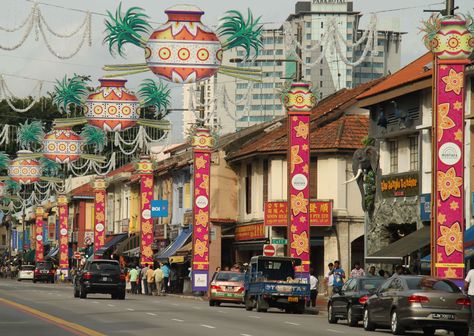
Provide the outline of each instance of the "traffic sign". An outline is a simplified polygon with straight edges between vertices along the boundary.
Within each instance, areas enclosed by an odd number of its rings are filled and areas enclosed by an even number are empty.
[[[153,218],[168,217],[168,200],[152,200],[151,203],[151,217]]]
[[[287,239],[272,239],[272,244],[282,245],[286,245],[287,243]]]
[[[275,246],[270,244],[265,244],[263,248],[263,252],[264,256],[268,256],[270,257],[275,256],[276,251]]]

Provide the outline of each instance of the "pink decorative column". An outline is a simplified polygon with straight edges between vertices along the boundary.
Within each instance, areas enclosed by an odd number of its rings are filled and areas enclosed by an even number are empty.
[[[464,239],[463,234],[465,227],[464,200],[464,116],[465,112],[464,91],[465,66],[474,47],[474,39],[472,34],[468,29],[466,20],[460,16],[432,17],[426,27],[427,32],[432,33],[425,36],[425,44],[434,53],[433,108],[433,180],[432,244],[431,248],[432,262],[431,267],[433,276],[461,281],[464,277]]]
[[[141,214],[140,218],[141,226],[141,264],[146,265],[153,266],[153,256],[152,245],[154,242],[154,231],[153,222],[151,216],[151,202],[153,199],[153,166],[149,156],[142,156],[137,165],[137,171],[141,179]]]
[[[105,209],[106,187],[106,183],[104,177],[96,177],[96,178],[93,184],[93,187],[95,195],[95,201],[94,205],[95,209],[94,226],[94,258],[97,258],[95,252],[101,248],[104,244],[105,234]]]
[[[194,187],[193,220],[193,240],[192,263],[192,287],[193,291],[207,291],[209,282],[209,228],[210,224],[209,220],[210,216],[210,176],[211,150],[214,144],[214,140],[211,135],[209,129],[205,128],[197,128],[192,142],[194,158],[194,177],[193,175]]]
[[[288,113],[288,136],[289,140],[288,161],[288,256],[302,259],[302,265],[295,270],[301,273],[299,277],[309,279],[310,263],[310,253],[309,249],[310,233],[309,190],[310,172],[310,111],[314,106],[316,101],[314,96],[310,89],[310,85],[306,83],[293,83],[289,91],[283,100]]]
[[[43,233],[43,228],[44,222],[43,218],[44,214],[44,208],[40,206],[38,207],[37,207],[35,212],[36,224],[36,247],[35,260],[36,262],[40,262],[44,261],[44,254]]]
[[[68,274],[67,273],[69,269],[68,242],[68,201],[66,195],[59,195],[57,201],[59,212],[59,267],[64,274]]]

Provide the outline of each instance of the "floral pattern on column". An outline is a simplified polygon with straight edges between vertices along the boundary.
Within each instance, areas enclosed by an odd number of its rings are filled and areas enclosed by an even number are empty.
[[[68,201],[66,195],[59,195],[57,200],[59,212],[59,268],[64,271],[66,271],[69,269],[68,242]]]
[[[43,220],[44,212],[44,208],[40,206],[38,207],[37,207],[35,212],[36,234],[35,241],[36,239],[36,245],[35,260],[36,262],[40,262],[44,261],[44,251],[43,236],[43,232],[44,218]]]
[[[93,184],[94,194],[95,192],[94,215],[94,258],[98,258],[97,257],[95,252],[101,248],[104,244],[105,236],[105,209],[106,187],[106,180],[102,177],[96,177],[96,178]]]
[[[154,242],[154,230],[153,221],[151,217],[151,202],[153,198],[153,165],[148,156],[142,156],[137,165],[137,171],[141,178],[141,214],[140,218],[141,226],[141,265],[153,265],[153,256],[152,245]]]
[[[197,128],[193,137],[192,144],[194,152],[194,177],[193,175],[194,187],[193,220],[192,280],[193,291],[207,291],[209,280],[209,254],[210,200],[210,178],[211,150],[214,144],[214,140],[208,128]]]

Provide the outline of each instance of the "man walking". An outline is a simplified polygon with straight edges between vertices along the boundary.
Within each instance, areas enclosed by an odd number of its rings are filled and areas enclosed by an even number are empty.
[[[131,290],[132,294],[137,294],[137,287],[138,271],[136,268],[132,268],[130,271],[130,276]]]
[[[152,267],[149,267],[146,273],[147,291],[147,295],[152,295],[154,290],[155,281],[154,278],[154,271]]]
[[[340,292],[344,283],[345,278],[345,274],[344,270],[340,267],[340,263],[337,259],[334,263],[334,268],[332,271],[332,273],[334,277],[333,284],[333,288],[335,292]]]
[[[161,296],[162,294],[163,277],[163,273],[161,269],[160,270],[160,265],[158,264],[156,269],[154,271],[154,277],[156,292],[157,294],[155,295]]]
[[[168,265],[163,263],[162,264],[161,269],[163,273],[163,290],[166,294],[167,293],[169,292],[168,287],[169,277],[170,273],[170,269]]]
[[[146,276],[148,269],[148,265],[144,265],[142,269],[141,268],[140,276],[142,283],[143,288],[141,294],[149,295],[148,294],[147,278]]]
[[[327,296],[330,297],[332,296],[333,292],[334,278],[333,271],[334,267],[333,263],[329,263],[328,266],[328,272],[326,273],[325,280],[327,287]]]
[[[316,303],[318,291],[318,280],[315,275],[315,272],[313,268],[311,268],[310,273],[310,301],[307,302],[307,307],[309,307],[311,303],[311,307],[316,307]]]

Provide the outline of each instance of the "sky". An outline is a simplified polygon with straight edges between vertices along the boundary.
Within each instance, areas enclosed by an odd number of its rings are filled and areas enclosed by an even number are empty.
[[[95,13],[92,17],[92,47],[84,46],[74,58],[67,60],[61,60],[53,56],[48,50],[42,38],[35,42],[34,36],[28,36],[24,45],[13,51],[0,50],[0,74],[4,74],[7,83],[15,95],[20,97],[29,95],[36,83],[32,80],[9,76],[12,75],[45,80],[45,90],[52,90],[54,80],[75,74],[91,75],[94,80],[94,85],[99,83],[95,80],[103,75],[101,68],[104,64],[131,63],[143,63],[143,51],[133,46],[127,48],[127,58],[113,57],[109,54],[108,49],[102,42],[104,37],[104,17],[98,14],[115,10],[120,2],[115,0],[39,0],[40,8],[43,15],[52,28],[59,32],[70,32],[83,22],[85,14],[70,9],[88,10]],[[426,50],[422,43],[419,28],[421,20],[429,17],[430,13],[424,13],[423,9],[439,9],[444,7],[443,2],[438,0],[399,0],[395,1],[379,0],[353,0],[354,10],[366,14],[376,11],[379,23],[385,20],[400,20],[400,30],[407,33],[403,36],[402,47],[402,66],[424,54]],[[189,0],[188,2],[198,6],[206,12],[202,22],[209,26],[216,25],[220,17],[228,10],[233,9],[244,11],[250,8],[255,15],[262,15],[262,21],[272,26],[281,24],[294,10],[295,0],[244,0],[234,1],[212,0]],[[0,16],[0,27],[14,27],[22,22],[30,11],[32,3],[30,0],[0,0],[1,9]],[[123,0],[122,9],[134,6],[142,7],[156,26],[165,21],[164,9],[183,2],[175,1],[152,0]],[[50,37],[51,45],[61,53],[70,53],[79,42],[81,38],[61,39]],[[22,39],[22,33],[6,33],[0,30],[0,45],[13,45]],[[173,100],[171,108],[181,108],[181,85],[171,84]],[[470,0],[456,0],[457,12],[474,12],[474,2]],[[180,134],[181,112],[173,112],[170,118],[174,124],[173,140],[177,140]],[[129,77],[128,88],[135,89],[144,78],[155,78],[152,73]],[[368,21],[368,14],[362,17],[362,25]]]

